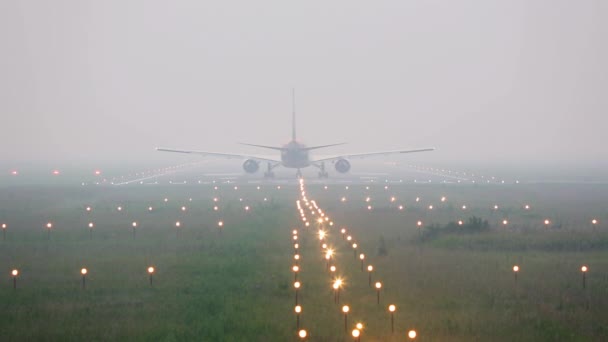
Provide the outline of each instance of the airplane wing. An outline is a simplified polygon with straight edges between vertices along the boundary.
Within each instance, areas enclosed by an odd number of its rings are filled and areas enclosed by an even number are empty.
[[[386,151],[363,153],[351,154],[347,154],[331,156],[327,156],[316,159],[312,162],[317,162],[332,161],[340,159],[361,159],[369,157],[378,156],[383,156],[396,154],[400,154],[420,152],[431,151],[436,150],[433,148],[421,148],[423,149],[401,150]]]
[[[166,152],[180,153],[187,154],[194,154],[204,156],[208,156],[224,158],[229,159],[251,159],[260,161],[271,162],[275,163],[281,161],[278,159],[276,159],[265,156],[257,155],[248,155],[225,153],[212,152],[202,151],[184,150],[161,148],[156,148],[157,151]]]

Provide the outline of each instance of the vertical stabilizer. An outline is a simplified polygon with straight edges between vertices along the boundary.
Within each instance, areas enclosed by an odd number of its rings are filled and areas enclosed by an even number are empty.
[[[296,139],[296,124],[295,105],[295,90],[296,89],[292,88],[292,141],[295,141]]]

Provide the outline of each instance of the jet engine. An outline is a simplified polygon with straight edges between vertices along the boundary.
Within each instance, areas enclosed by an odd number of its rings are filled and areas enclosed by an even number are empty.
[[[259,168],[259,162],[255,160],[251,159],[247,159],[243,164],[243,168],[245,171],[246,172],[251,174],[257,172]]]
[[[348,160],[344,159],[338,159],[335,163],[335,169],[340,173],[345,173],[349,171],[351,167],[350,163]]]

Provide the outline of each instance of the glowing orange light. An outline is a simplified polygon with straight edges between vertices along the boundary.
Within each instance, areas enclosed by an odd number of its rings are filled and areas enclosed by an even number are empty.
[[[223,227],[224,224],[223,221],[219,221],[218,224],[219,227]]]
[[[373,270],[373,266],[372,265],[368,265],[367,268],[368,272],[372,272]]]
[[[588,271],[588,267],[585,265],[584,265],[581,267],[581,271],[584,273]]]
[[[305,339],[307,335],[307,331],[303,329],[301,330],[300,330],[298,334],[300,338],[304,339],[304,337]]]
[[[377,289],[381,289],[382,285],[381,282],[377,282],[376,281],[375,286]]]
[[[11,272],[12,276],[14,277],[18,276],[19,272],[17,269],[13,269]]]
[[[392,313],[395,312],[396,308],[396,306],[392,304],[388,306],[389,313],[390,312]]]
[[[302,312],[302,307],[300,305],[296,305],[294,309],[296,311],[294,312],[298,314]]]
[[[357,329],[353,329],[352,334],[352,335],[354,338],[358,338],[360,335],[360,331]]]
[[[516,272],[520,271],[519,270],[519,266],[515,265],[513,267],[513,271]]]
[[[81,272],[82,275],[86,275],[88,272],[89,271],[85,268],[82,268],[80,272]]]
[[[417,335],[416,331],[414,330],[410,330],[408,333],[408,337],[411,339],[415,339]]]
[[[301,285],[302,284],[298,281],[297,281],[295,282],[294,283],[294,288],[299,289]]]
[[[349,311],[349,307],[348,305],[344,305],[342,308],[343,313],[348,313]]]
[[[147,268],[147,270],[149,274],[153,274],[155,272],[155,268],[151,266]]]
[[[360,330],[364,329],[363,328],[363,324],[359,322],[356,324],[356,328]]]

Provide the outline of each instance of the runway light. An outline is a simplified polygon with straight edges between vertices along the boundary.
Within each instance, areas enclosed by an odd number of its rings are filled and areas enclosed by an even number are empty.
[[[360,330],[363,330],[363,324],[361,322],[357,322],[359,323],[356,323],[356,328]]]
[[[344,323],[345,333],[347,330],[347,318],[349,310],[349,306],[348,305],[344,305],[342,308],[342,312],[344,313]]]
[[[298,332],[298,336],[302,339],[306,338],[307,336],[307,331],[303,329]]]
[[[394,333],[394,313],[396,310],[396,306],[392,304],[390,305],[389,305],[388,309],[391,315],[391,332]]]
[[[416,338],[417,334],[415,330],[410,330],[408,333],[408,338],[412,340]]]
[[[82,268],[80,271],[80,272],[82,276],[82,287],[84,290],[85,286],[85,283],[86,275],[88,272],[89,271],[85,268]]]
[[[352,331],[352,335],[354,338],[358,338],[360,335],[360,331],[357,329],[353,329]]]
[[[382,286],[381,282],[377,282],[376,281],[375,286],[377,290],[377,303],[379,306],[380,294],[380,290],[382,287]]]
[[[11,272],[11,274],[13,278],[13,286],[14,290],[16,290],[17,284],[17,277],[19,273],[20,272],[16,269],[13,269]]]
[[[503,225],[507,225],[508,224],[508,220],[504,219],[502,222]]]
[[[550,220],[546,219],[544,220],[544,224],[548,226],[550,224]]]
[[[598,220],[596,219],[592,219],[591,223],[594,225],[597,225],[598,224]]]
[[[463,221],[461,220],[459,220],[458,223],[458,225],[462,226],[463,225]]]

